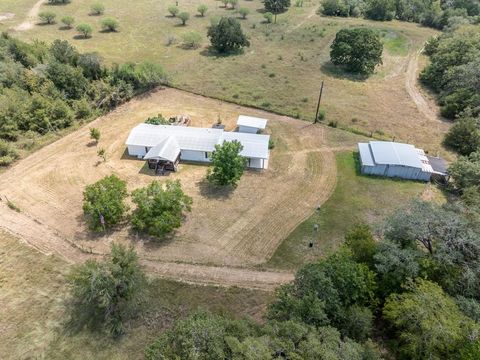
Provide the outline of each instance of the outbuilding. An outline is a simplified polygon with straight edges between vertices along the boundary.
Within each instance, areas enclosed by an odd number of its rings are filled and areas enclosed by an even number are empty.
[[[238,118],[237,122],[238,132],[243,133],[251,133],[255,134],[264,130],[265,130],[267,122],[267,119],[260,118],[249,116],[244,115],[240,115]]]
[[[393,142],[377,141],[371,141],[368,143],[359,143],[358,146],[360,156],[361,168],[361,173],[366,174],[407,179],[425,181],[430,181],[433,175],[444,178],[447,174],[441,170],[437,165],[435,170],[430,163],[430,159],[426,155],[424,150],[416,148],[414,145]],[[439,158],[434,158],[440,161],[444,161]]]

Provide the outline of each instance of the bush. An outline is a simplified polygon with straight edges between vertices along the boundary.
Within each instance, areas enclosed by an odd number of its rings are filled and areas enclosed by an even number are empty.
[[[38,15],[42,22],[46,24],[52,24],[55,22],[56,14],[50,11],[42,11]]]
[[[97,2],[97,3],[92,4],[91,9],[91,14],[94,15],[100,15],[104,14],[105,10],[105,6],[101,3]]]
[[[250,43],[244,33],[238,20],[234,18],[228,18],[222,17],[217,25],[211,25],[208,30],[208,36],[210,39],[212,45],[218,52],[223,53],[229,52],[240,49],[246,46],[250,46]]]
[[[63,18],[62,16],[61,22],[64,24],[66,28],[71,29],[75,21],[74,17],[70,16],[64,16]]]
[[[236,5],[238,4],[238,0],[228,0],[228,2],[227,2],[231,7],[231,9],[235,9]]]
[[[272,23],[273,19],[273,14],[270,12],[265,12],[263,16],[267,23]]]
[[[178,18],[181,20],[182,24],[183,25],[185,26],[187,21],[190,17],[190,14],[187,12],[182,12],[178,14]]]
[[[136,207],[132,215],[132,224],[135,230],[140,231],[159,238],[171,232],[175,229],[180,227],[182,222],[185,211],[190,211],[192,202],[191,198],[184,194],[179,181],[171,181],[167,180],[165,184],[155,181],[146,187],[135,190],[132,194],[132,200]]]
[[[112,18],[106,18],[102,20],[102,29],[105,31],[115,32],[118,30],[119,24],[117,20]]]
[[[343,0],[323,0],[322,3],[322,7],[321,9],[323,14],[329,16],[341,16],[346,17],[350,15],[350,6]]]
[[[389,21],[393,19],[395,15],[395,4],[394,0],[367,0],[366,4],[365,15],[368,19],[383,21]]]
[[[124,202],[128,194],[126,186],[126,182],[120,179],[115,175],[111,175],[105,177],[97,182],[86,187],[83,196],[83,211],[87,222],[91,230],[98,231],[112,227],[120,222],[124,217],[128,207]]]
[[[354,28],[352,29],[343,29],[338,32],[331,46],[330,57],[333,64],[345,66],[346,70],[352,72],[366,74],[372,74],[377,64],[382,64],[382,59],[383,45],[377,32],[371,29],[363,28]]]
[[[99,129],[95,128],[91,128],[89,129],[90,137],[91,139],[98,143],[100,139],[101,135]]]
[[[326,114],[326,112],[324,108],[320,107],[318,112],[317,121],[321,121],[325,120]]]
[[[158,114],[157,116],[147,118],[145,121],[146,124],[159,125],[168,125],[169,123],[169,122],[162,114]]]
[[[177,6],[170,6],[169,8],[168,6],[168,11],[171,15],[172,17],[176,17],[176,16],[179,12],[179,10]]]
[[[240,8],[238,11],[239,14],[241,15],[242,19],[246,19],[248,14],[250,13],[250,10],[247,8]]]
[[[85,39],[90,37],[93,31],[93,29],[91,25],[87,24],[79,24],[76,28],[77,32],[79,32]]]
[[[446,135],[444,140],[444,144],[448,147],[456,151],[462,155],[469,155],[473,152],[480,150],[480,132],[479,127],[478,120],[470,117],[459,119],[450,129]]]
[[[202,4],[198,6],[197,10],[199,14],[203,17],[204,17],[206,12],[207,12],[208,8],[206,5]]]
[[[5,141],[0,139],[0,166],[7,166],[11,164],[15,160],[19,157],[18,153],[15,151],[9,143]]]
[[[89,325],[93,328],[98,324],[106,326],[112,335],[119,335],[125,332],[124,322],[138,304],[138,299],[146,285],[146,278],[139,263],[138,257],[133,248],[129,248],[113,243],[110,254],[107,259],[100,262],[93,260],[87,260],[84,264],[74,267],[67,278],[71,288],[72,317],[75,322],[81,325]]]
[[[190,31],[182,35],[182,46],[187,49],[195,49],[199,47],[202,39],[202,36],[197,32],[194,31]]]

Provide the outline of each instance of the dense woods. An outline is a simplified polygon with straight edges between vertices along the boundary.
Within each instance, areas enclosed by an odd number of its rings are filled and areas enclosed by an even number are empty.
[[[69,127],[75,122],[87,120],[113,108],[128,100],[137,93],[149,90],[159,84],[167,82],[165,74],[160,66],[148,63],[115,65],[111,67],[106,66],[99,55],[94,53],[82,54],[66,41],[55,40],[50,46],[38,41],[28,44],[15,39],[4,33],[0,37],[0,166],[8,165],[17,158],[19,149],[31,147],[42,135]]]

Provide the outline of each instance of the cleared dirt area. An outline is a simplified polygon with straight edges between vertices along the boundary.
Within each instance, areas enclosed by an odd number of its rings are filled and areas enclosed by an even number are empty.
[[[44,253],[56,252],[73,261],[82,261],[86,256],[74,247],[100,254],[107,253],[111,241],[133,242],[144,261],[210,265],[199,268],[213,274],[219,271],[215,266],[247,267],[265,262],[273,253],[279,244],[296,226],[313,212],[316,205],[327,200],[335,186],[336,172],[334,156],[324,128],[293,119],[206,98],[171,89],[157,91],[134,100],[92,123],[31,155],[3,174],[0,179],[1,196],[10,200],[21,209],[21,214],[9,209],[4,201],[0,208],[0,225],[25,239]],[[125,227],[101,236],[89,233],[84,223],[81,206],[83,187],[113,172],[127,181],[130,191],[155,179],[165,181],[166,177],[156,177],[147,169],[143,161],[126,156],[124,143],[129,132],[134,125],[157,113],[166,115],[187,114],[192,118],[192,126],[210,126],[220,117],[228,130],[232,130],[239,113],[267,117],[269,121],[268,130],[276,144],[271,154],[270,168],[264,172],[248,171],[242,179],[238,188],[229,193],[220,193],[211,190],[204,182],[207,166],[182,163],[179,173],[169,175],[168,179],[180,179],[185,190],[194,200],[192,212],[188,214],[184,225],[173,237],[163,241],[152,241],[132,233]],[[98,148],[90,142],[88,129],[93,126],[98,127],[103,135],[99,145],[107,150],[107,163],[100,162],[96,154]],[[272,272],[271,278],[266,278],[264,283],[282,283],[291,279],[291,274],[283,274],[279,277]],[[246,281],[254,283],[257,273],[248,273]],[[175,272],[172,268],[160,266],[165,274]],[[179,269],[181,273],[188,274],[189,269]]]

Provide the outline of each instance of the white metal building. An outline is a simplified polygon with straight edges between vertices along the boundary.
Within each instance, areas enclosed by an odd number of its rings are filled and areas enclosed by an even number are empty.
[[[226,132],[221,129],[188,127],[167,125],[154,125],[142,123],[133,128],[128,137],[126,143],[128,150],[128,154],[139,158],[163,160],[173,162],[178,158],[185,161],[210,162],[210,156],[217,144],[221,144],[225,141],[230,141],[237,140],[243,145],[243,149],[240,154],[248,159],[248,166],[252,168],[264,169],[268,169],[269,150],[268,148],[270,136],[249,133],[231,132]]]
[[[267,123],[267,119],[260,118],[242,115],[240,115],[237,120],[238,132],[245,133],[255,133],[255,134],[265,129]]]
[[[366,174],[415,180],[429,181],[434,174],[445,176],[446,174],[434,169],[425,153],[422,149],[415,148],[413,145],[400,143],[379,141],[371,141],[368,143],[359,143],[358,146],[360,155],[361,167],[361,173]]]

